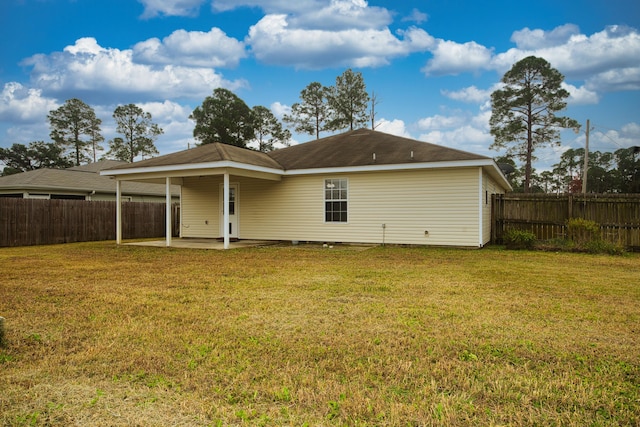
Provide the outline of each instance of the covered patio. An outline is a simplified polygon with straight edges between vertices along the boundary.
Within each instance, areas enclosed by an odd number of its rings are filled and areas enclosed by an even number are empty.
[[[256,240],[234,240],[237,236],[232,235],[231,229],[237,230],[237,223],[232,228],[231,217],[234,213],[234,184],[229,181],[240,177],[272,181],[280,181],[284,172],[279,164],[264,153],[219,143],[213,143],[185,151],[140,161],[132,165],[128,164],[102,171],[101,175],[111,176],[116,179],[116,243],[122,245],[122,182],[128,181],[160,183],[165,185],[166,213],[166,221],[165,240],[154,242],[137,242],[137,244],[148,246],[183,247],[199,247],[205,249],[228,249],[258,245]],[[220,233],[213,233],[222,240],[212,238],[172,238],[171,221],[171,185],[181,186],[181,206],[183,202],[183,188],[186,180],[204,177],[221,177],[221,197],[220,204],[222,205]],[[206,219],[205,224],[210,224]]]

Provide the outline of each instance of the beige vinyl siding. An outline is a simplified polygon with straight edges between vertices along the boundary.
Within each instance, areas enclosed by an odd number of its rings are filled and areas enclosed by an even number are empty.
[[[329,242],[382,243],[386,243],[432,245],[478,246],[479,237],[478,210],[478,168],[384,172],[283,177],[281,182],[260,181],[251,179],[240,179],[240,238]],[[347,223],[324,223],[324,180],[329,178],[347,178],[349,187],[348,202],[349,219]]]
[[[324,216],[324,195],[322,178],[315,176],[300,176],[298,177],[283,177],[281,181],[271,181],[243,178],[239,180],[240,186],[239,193],[241,201],[239,216],[239,230],[242,238],[276,240],[319,240],[322,232],[319,228],[323,222]],[[303,234],[310,237],[299,237]]]
[[[404,244],[477,247],[479,243],[479,178],[478,167],[459,169],[400,171],[318,175],[284,176],[280,182],[232,176],[230,182],[239,184],[237,212],[239,216],[239,238],[294,241],[375,243]],[[185,178],[182,190],[182,237],[220,238],[220,222],[219,190],[223,176]],[[324,180],[329,178],[344,178],[348,180],[348,223],[326,223],[324,215]]]
[[[214,176],[206,176],[202,177],[192,177],[184,178],[181,195],[181,237],[217,238],[220,237],[220,231],[219,186],[222,181],[222,177]]]

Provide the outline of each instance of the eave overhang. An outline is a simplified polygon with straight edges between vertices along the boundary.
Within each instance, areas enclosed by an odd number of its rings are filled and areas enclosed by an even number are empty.
[[[100,171],[101,175],[110,176],[118,180],[152,182],[168,178],[180,178],[194,176],[222,175],[228,173],[232,175],[279,181],[285,176],[317,175],[390,171],[415,170],[425,170],[458,168],[481,167],[495,180],[508,191],[512,190],[511,186],[495,162],[491,158],[470,160],[389,164],[375,164],[356,166],[320,168],[296,169],[288,170],[271,168],[231,161],[223,161],[206,163],[180,164],[165,166],[144,167],[108,170]]]

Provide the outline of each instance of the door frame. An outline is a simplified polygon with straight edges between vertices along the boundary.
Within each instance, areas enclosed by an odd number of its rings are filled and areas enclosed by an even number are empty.
[[[233,201],[233,215],[230,208],[229,220],[230,230],[229,237],[235,239],[239,238],[239,183],[235,182],[229,184],[230,195],[233,191],[234,196]],[[224,199],[224,184],[220,184],[219,190],[220,226],[219,233],[220,231],[220,236],[224,236]]]

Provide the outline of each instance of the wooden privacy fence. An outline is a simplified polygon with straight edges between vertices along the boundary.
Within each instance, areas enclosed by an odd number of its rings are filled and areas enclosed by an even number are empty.
[[[52,200],[9,198],[0,198],[0,247],[39,245],[89,241],[115,240],[116,218],[116,201]],[[135,202],[124,202],[122,206],[122,231],[124,239],[160,237],[165,236],[166,207],[165,203]],[[177,236],[179,224],[179,205],[175,204],[172,207],[172,234]]]
[[[640,194],[589,194],[585,195],[567,194],[562,195],[544,194],[527,194],[511,193],[492,195],[492,242],[501,244],[503,233],[507,230],[512,229],[525,230],[534,233],[538,239],[545,240],[566,237],[566,221],[571,218],[581,218],[599,223],[604,240],[629,248],[640,249]]]

